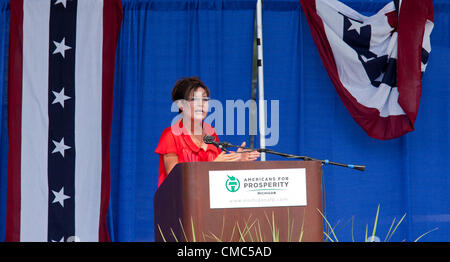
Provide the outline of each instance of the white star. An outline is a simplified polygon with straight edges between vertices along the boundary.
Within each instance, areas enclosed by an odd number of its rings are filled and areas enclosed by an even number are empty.
[[[61,4],[65,7],[63,8],[66,8],[66,4],[67,0],[57,0],[54,5]]]
[[[52,42],[55,44],[56,48],[53,53],[54,54],[60,53],[63,57],[64,59],[65,57],[65,51],[71,49],[71,47],[65,45],[65,39],[64,37],[60,43],[59,43],[55,41]]]
[[[64,91],[64,86],[61,91],[59,93],[54,91],[52,91],[55,96],[55,98],[53,102],[52,103],[52,104],[59,103],[60,103],[63,108],[64,108],[64,101],[69,99],[72,97],[65,96]]]
[[[52,203],[56,203],[56,202],[60,203],[61,206],[64,207],[64,200],[68,199],[71,197],[64,194],[64,188],[63,186],[59,192],[57,192],[53,190],[52,191],[55,197]]]
[[[51,242],[64,242],[64,237],[62,237],[61,240],[57,241],[58,240],[51,240]],[[54,191],[53,190],[53,192],[54,192]]]
[[[360,29],[363,25],[364,27],[364,23],[360,23],[352,20],[353,19],[347,19],[350,21],[351,25],[348,29],[348,31],[353,30],[355,30],[359,35],[360,33]]]
[[[71,147],[64,144],[64,138],[62,138],[60,142],[59,142],[52,140],[55,146],[55,149],[51,152],[54,153],[59,152],[64,158],[64,151],[71,148]]]

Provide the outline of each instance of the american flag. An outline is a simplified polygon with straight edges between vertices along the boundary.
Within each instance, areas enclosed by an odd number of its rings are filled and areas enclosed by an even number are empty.
[[[9,67],[9,146],[6,241],[109,241],[106,225],[106,215],[109,203],[110,181],[109,145],[112,119],[112,102],[115,50],[122,19],[122,10],[120,0],[11,0],[10,5],[11,11]]]
[[[312,34],[325,68],[341,99],[353,118],[369,136],[382,140],[395,138],[414,130],[414,124],[417,116],[421,94],[421,77],[426,68],[431,50],[430,37],[433,27],[434,14],[432,0],[394,0],[383,7],[375,15],[367,16],[361,14],[337,0],[300,0],[311,30]]]

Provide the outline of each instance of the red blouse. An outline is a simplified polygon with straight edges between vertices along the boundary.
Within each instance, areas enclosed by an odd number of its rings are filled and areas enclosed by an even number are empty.
[[[220,154],[221,150],[217,148],[212,144],[208,144],[206,150],[197,146],[193,141],[190,135],[186,131],[181,120],[172,126],[167,128],[163,131],[158,145],[155,151],[160,156],[159,163],[159,167],[158,188],[167,176],[168,175],[165,169],[163,155],[170,153],[175,153],[178,157],[178,163],[187,162],[212,161]],[[203,128],[206,134],[213,136],[219,141],[218,137],[213,127],[207,123],[203,123]]]

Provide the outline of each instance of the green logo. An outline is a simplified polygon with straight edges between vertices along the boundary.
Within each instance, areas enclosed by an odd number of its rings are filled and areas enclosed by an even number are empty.
[[[227,174],[228,178],[225,185],[227,190],[230,192],[234,192],[238,191],[240,187],[240,183],[238,179],[233,176],[229,177]]]

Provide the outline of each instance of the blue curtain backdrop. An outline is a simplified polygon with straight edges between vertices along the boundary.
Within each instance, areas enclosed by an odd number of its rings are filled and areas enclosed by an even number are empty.
[[[8,68],[9,33],[9,20],[10,16],[9,5],[9,1],[0,1],[0,100],[1,98],[0,113],[1,120],[0,127],[0,240],[3,241],[5,237],[5,218],[6,210],[7,172],[8,146],[7,113],[7,90]]]
[[[450,241],[450,131],[449,126],[450,114],[450,32],[450,0],[434,0],[435,27],[431,36],[432,50],[427,70],[424,76],[421,103],[416,125],[416,130],[398,139],[381,141],[369,138],[352,119],[339,98],[324,69],[298,0],[265,0],[263,7],[263,31],[265,90],[265,99],[279,101],[279,141],[272,150],[343,162],[368,165],[365,173],[338,167],[324,166],[324,210],[340,241],[364,241],[366,226],[371,235],[378,205],[380,209],[376,234],[383,242],[394,219],[397,223],[402,216],[407,214],[390,241],[413,241],[430,230],[437,228],[419,241]],[[153,196],[157,188],[158,157],[154,152],[162,130],[169,126],[176,113],[171,111],[170,91],[178,77],[194,75],[200,76],[211,90],[213,98],[222,101],[225,109],[225,100],[250,99],[255,0],[242,1],[212,0],[123,0],[124,18],[117,51],[113,125],[111,145],[112,183],[108,224],[113,241],[154,241],[153,208]],[[4,240],[5,222],[7,167],[7,68],[9,31],[9,0],[0,0],[0,117],[0,240]],[[389,0],[342,0],[346,4],[367,15],[373,14],[386,4]],[[249,139],[247,124],[245,135],[219,135],[220,139],[236,144]],[[267,155],[268,160],[280,160],[279,157]]]

